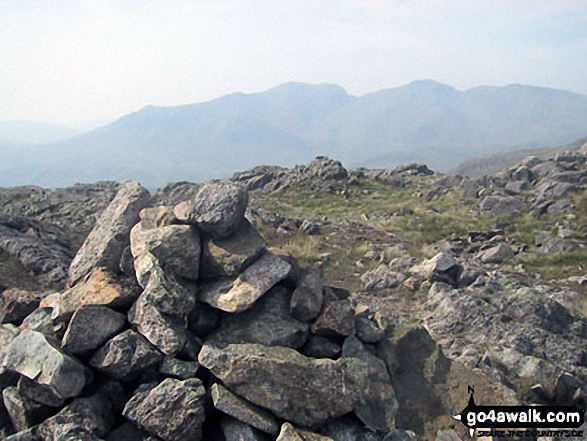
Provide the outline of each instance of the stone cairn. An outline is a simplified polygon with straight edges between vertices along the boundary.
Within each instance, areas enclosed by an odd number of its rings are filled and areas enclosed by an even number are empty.
[[[21,440],[247,440],[412,439],[412,432],[395,429],[395,417],[398,405],[385,363],[374,355],[373,344],[384,338],[385,330],[378,315],[353,302],[345,290],[324,286],[320,264],[300,270],[294,258],[267,251],[263,238],[245,217],[249,195],[241,185],[224,180],[204,184],[194,198],[174,206],[150,206],[150,193],[133,181],[124,183],[71,263],[66,291],[32,298],[23,294],[0,306],[4,319],[0,331],[0,436],[10,441]]]

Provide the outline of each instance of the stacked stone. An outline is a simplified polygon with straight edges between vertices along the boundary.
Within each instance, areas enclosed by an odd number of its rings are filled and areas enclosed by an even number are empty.
[[[300,271],[294,259],[267,251],[263,238],[245,218],[248,196],[246,190],[234,182],[217,181],[204,184],[193,199],[174,206],[150,206],[150,193],[135,182],[126,182],[99,220],[69,267],[69,288],[64,292],[36,297],[32,313],[29,296],[21,296],[27,307],[10,307],[13,312],[0,328],[0,435],[9,440],[147,440],[247,440],[410,439],[410,433],[395,429],[395,416],[398,405],[385,362],[376,357],[373,344],[385,337],[382,322],[368,309],[354,305],[347,291],[324,286],[320,264]]]

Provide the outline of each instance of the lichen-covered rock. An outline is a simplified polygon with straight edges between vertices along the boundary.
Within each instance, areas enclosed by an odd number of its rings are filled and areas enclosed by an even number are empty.
[[[183,381],[172,379],[165,379],[151,390],[140,392],[134,395],[124,408],[123,415],[141,428],[165,441],[200,441],[202,425],[205,419],[204,405],[205,397],[205,391],[200,379],[190,379]]]
[[[54,305],[53,312],[53,318],[66,321],[70,318],[75,311],[86,305],[98,305],[107,306],[117,310],[120,310],[128,307],[135,301],[140,293],[135,286],[121,282],[117,279],[113,273],[104,268],[97,268],[75,286],[64,292],[58,304]]]
[[[479,253],[478,258],[484,263],[492,263],[497,264],[501,263],[506,260],[511,258],[514,256],[514,252],[510,246],[502,243],[483,251]]]
[[[406,280],[406,276],[399,272],[391,269],[384,265],[380,265],[378,268],[368,271],[360,277],[363,287],[366,291],[376,291],[397,288],[402,282]]]
[[[139,212],[149,203],[150,197],[149,192],[134,181],[127,181],[120,188],[114,199],[101,215],[93,229],[72,261],[69,270],[70,285],[75,285],[78,281],[97,267],[104,267],[117,272],[123,251],[129,244],[129,234],[132,228],[139,220]]]
[[[90,366],[112,377],[123,381],[127,381],[131,380],[144,370],[158,363],[163,359],[163,355],[154,349],[143,336],[132,330],[127,330],[108,341],[104,346],[93,355],[89,362]]]
[[[40,332],[24,330],[13,340],[8,353],[4,360],[4,367],[27,377],[40,384],[48,386],[55,393],[62,398],[68,398],[78,396],[88,381],[88,373],[84,365],[69,356],[56,347]]]
[[[198,279],[201,249],[200,238],[197,230],[189,225],[169,225],[148,229],[144,227],[145,221],[133,226],[130,237],[131,251],[136,263],[139,260],[139,265],[134,265],[138,280],[143,287],[149,278],[148,273],[144,271],[145,265],[141,264],[141,260],[154,259],[156,265],[181,277],[192,280]]]
[[[314,319],[319,315],[322,308],[323,300],[323,277],[322,264],[318,263],[313,265],[302,273],[297,286],[292,296],[290,306],[292,315],[297,319],[303,321],[310,321]]]
[[[155,268],[152,273],[146,286],[141,296],[142,299],[152,304],[162,313],[172,317],[176,317],[183,322],[196,303],[196,298],[195,293],[180,281],[173,273],[165,272],[160,268]]]
[[[244,219],[244,216],[248,202],[248,194],[245,188],[239,184],[229,181],[213,181],[205,184],[200,188],[194,199],[175,205],[174,212],[178,220],[191,224],[196,225],[202,230],[216,238],[224,238],[230,236]]]
[[[241,223],[235,232],[228,237],[223,239],[213,239],[204,241],[201,260],[200,273],[202,279],[211,279],[222,276],[234,278],[256,260],[263,251],[265,246],[265,242],[263,238],[251,224],[245,219]]]
[[[184,347],[187,339],[185,321],[177,317],[167,315],[161,312],[145,295],[141,295],[130,310],[128,314],[128,319],[131,324],[135,325],[138,332],[142,334],[145,338],[165,354],[172,356],[178,354]]]
[[[264,294],[274,285],[285,278],[289,273],[291,265],[272,253],[266,252],[254,263],[249,267],[234,281],[227,279],[212,283],[202,285],[198,295],[200,300],[226,312],[240,312],[249,308]]]
[[[73,315],[70,321],[62,341],[62,349],[68,353],[74,355],[82,355],[95,351],[109,339],[117,334],[123,329],[126,324],[126,318],[124,315],[104,306],[88,305],[77,310]]]
[[[231,390],[254,404],[270,410],[277,416],[305,427],[317,426],[332,418],[348,413],[352,410],[358,399],[358,387],[347,371],[345,364],[339,361],[314,359],[303,356],[293,349],[252,344],[235,344],[220,348],[205,343],[200,352],[199,362],[207,368]]]
[[[211,388],[210,391],[214,407],[220,411],[264,432],[275,436],[279,431],[279,425],[276,418],[269,412],[250,403],[234,394],[216,382]]]
[[[218,330],[209,335],[207,339],[208,342],[239,343],[256,343],[268,346],[283,346],[297,349],[305,343],[309,334],[309,324],[294,319],[289,312],[289,305],[292,291],[278,285],[269,290],[257,303],[255,307],[238,314],[232,314],[224,317]]]
[[[304,441],[302,437],[298,434],[294,427],[289,423],[285,422],[282,426],[276,441]]]

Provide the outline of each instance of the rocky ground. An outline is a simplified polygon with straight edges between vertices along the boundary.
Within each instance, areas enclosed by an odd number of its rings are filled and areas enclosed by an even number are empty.
[[[391,170],[347,169],[326,157],[292,169],[262,167],[236,174],[231,180],[202,185],[187,183],[171,184],[151,195],[136,183],[100,183],[55,190],[23,187],[0,190],[0,385],[0,436],[10,440],[87,439],[246,440],[456,440],[468,437],[464,427],[450,416],[461,411],[468,399],[467,386],[474,386],[478,404],[582,403],[587,392],[587,228],[587,147],[546,160],[530,157],[499,174],[476,180],[431,172],[425,165],[412,164]]]

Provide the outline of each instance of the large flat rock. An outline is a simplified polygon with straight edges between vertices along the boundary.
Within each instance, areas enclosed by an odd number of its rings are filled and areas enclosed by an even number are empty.
[[[199,362],[207,368],[231,390],[251,402],[272,411],[275,415],[304,427],[312,427],[320,425],[332,418],[346,414],[353,409],[358,399],[358,386],[349,374],[346,363],[339,361],[310,359],[289,348],[271,347],[255,344],[233,344],[220,348],[205,343],[199,355]]]

